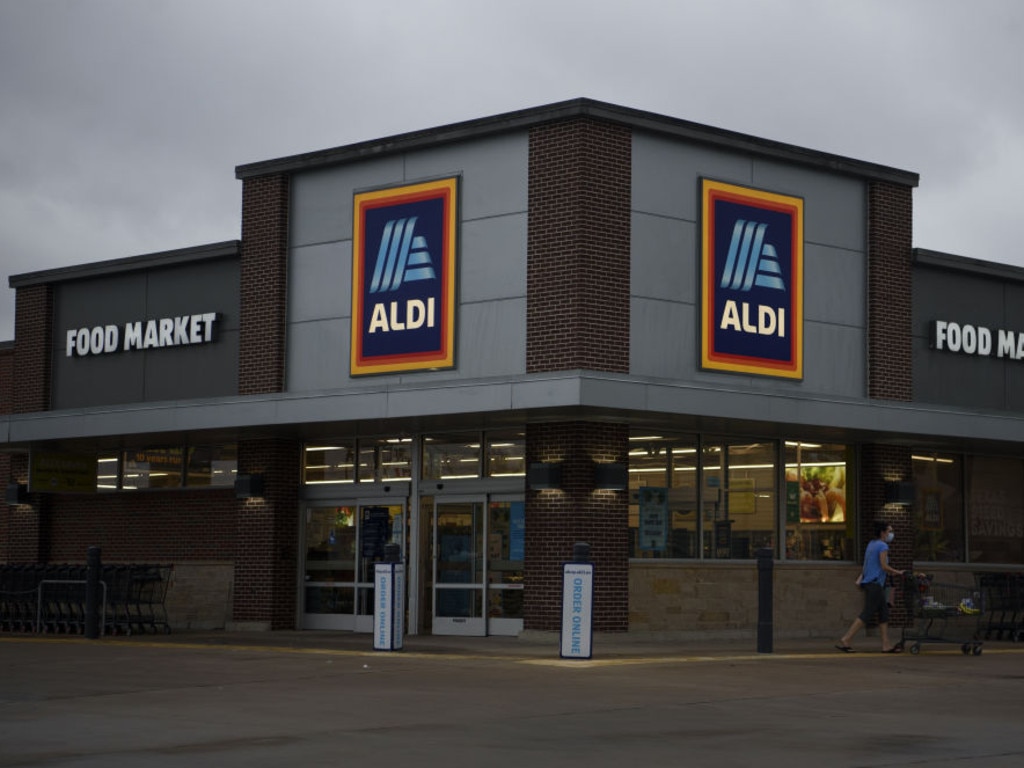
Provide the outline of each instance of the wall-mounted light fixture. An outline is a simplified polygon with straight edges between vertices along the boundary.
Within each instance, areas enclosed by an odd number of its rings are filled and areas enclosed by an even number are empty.
[[[261,474],[237,474],[235,481],[235,495],[237,499],[261,498],[264,494],[264,476]]]
[[[594,463],[594,484],[596,489],[607,490],[626,490],[628,487],[628,470],[626,465],[621,463]]]
[[[527,485],[531,490],[560,489],[562,480],[562,463],[548,462],[532,462],[527,469]]]
[[[6,489],[6,503],[12,506],[24,504],[28,504],[28,489],[26,484],[16,483],[9,483]]]
[[[915,498],[915,487],[913,482],[907,481],[888,481],[885,485],[885,505],[908,506],[913,505]]]

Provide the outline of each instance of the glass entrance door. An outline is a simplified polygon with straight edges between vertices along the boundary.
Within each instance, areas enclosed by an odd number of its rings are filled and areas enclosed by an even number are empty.
[[[307,508],[305,520],[305,549],[302,627],[306,629],[333,629],[372,633],[373,579],[374,563],[384,561],[384,547],[390,543],[397,543],[406,552],[404,504],[374,503],[371,499],[335,505],[312,506]]]
[[[486,636],[484,605],[485,526],[484,505],[482,500],[461,500],[437,498],[434,505],[433,570],[433,610],[432,633],[440,635],[461,635]]]
[[[504,501],[493,499],[488,502],[486,567],[487,579],[487,634],[519,636],[523,628],[523,588],[525,537],[525,503],[521,499]]]
[[[432,547],[432,585],[429,591],[432,599],[432,633],[442,635],[517,635],[523,630],[523,567],[525,543],[525,506],[520,496],[504,499],[493,497],[439,497],[434,500]]]

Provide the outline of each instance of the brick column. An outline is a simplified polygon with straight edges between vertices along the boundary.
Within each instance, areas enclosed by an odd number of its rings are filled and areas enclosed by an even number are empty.
[[[13,342],[0,343],[0,414],[7,415],[12,413],[14,348]],[[10,521],[11,515],[0,513],[0,564],[9,562]],[[11,464],[11,455],[6,453],[0,453],[0,479],[4,486],[14,481]]]
[[[915,530],[912,507],[885,506],[885,483],[891,481],[906,481],[912,478],[911,448],[903,446],[870,444],[861,447],[860,516],[861,543],[857,559],[862,560],[865,546],[874,536],[875,521],[882,520],[892,525],[895,537],[890,547],[890,564],[901,571],[913,568]],[[891,618],[891,624],[895,627],[905,626],[907,617],[902,604],[902,596],[897,585],[893,592],[895,610]]]
[[[885,182],[871,182],[868,192],[868,371],[867,393],[869,398],[908,401],[913,400],[912,357],[912,187]],[[881,519],[892,524],[896,538],[890,548],[890,559],[895,568],[908,569],[912,567],[915,530],[910,508],[885,507],[885,482],[897,480],[909,480],[913,474],[909,448],[889,445],[864,445],[861,454],[860,510],[861,552],[872,537],[875,521]],[[892,626],[904,626],[907,620],[899,590],[895,589]]]
[[[15,339],[13,369],[12,413],[30,413],[48,410],[51,379],[51,354],[53,298],[51,285],[33,285],[17,289],[15,317]]]
[[[610,372],[629,372],[630,268],[631,132],[628,128],[582,117],[535,127],[530,131],[527,296],[527,372],[585,369]],[[561,565],[572,558],[573,543],[588,542],[595,567],[594,628],[599,631],[628,631],[628,497],[625,491],[594,491],[593,461],[627,462],[628,427],[620,424],[572,422],[527,425],[526,460],[562,462],[562,490],[526,491],[525,629],[556,630],[560,627]]]
[[[5,506],[4,514],[6,525],[5,548],[0,553],[0,560],[17,564],[46,562],[48,558],[47,536],[44,523],[46,512],[44,504],[46,497],[41,494],[32,494],[29,504]],[[9,482],[28,484],[28,454],[15,454],[6,457],[9,468]]]
[[[562,487],[558,490],[528,490],[526,499],[525,586],[524,629],[559,630],[563,563],[572,559],[574,542],[587,542],[590,546],[595,573],[594,596],[594,630],[599,631],[623,632],[628,630],[628,491],[594,490],[594,461],[627,463],[628,425],[569,422],[527,425],[526,462],[560,462],[562,466]]]
[[[578,369],[629,372],[631,144],[630,129],[582,118],[535,127],[530,131],[527,296],[527,372]]]
[[[11,414],[13,410],[14,385],[13,381],[14,363],[14,342],[0,342],[0,414]]]
[[[868,206],[868,397],[909,402],[913,397],[912,366],[912,280],[911,261],[912,239],[912,188],[891,183],[875,182],[869,185]]]
[[[267,439],[240,442],[238,446],[238,473],[262,474],[264,478],[264,497],[256,499],[238,500],[233,607],[233,621],[240,624],[250,624],[269,629],[294,629],[295,625],[297,583],[296,579],[297,545],[298,485],[300,473],[300,444],[289,440]]]
[[[8,354],[5,364],[8,374],[3,404],[6,412],[17,414],[47,411],[50,403],[53,293],[51,285],[33,285],[16,289],[15,336],[13,354]],[[36,494],[33,504],[7,507],[6,536],[6,559],[12,563],[29,563],[44,562],[46,555],[44,516],[41,496]],[[19,454],[10,457],[4,485],[8,482],[28,483],[28,454]]]
[[[240,281],[239,394],[246,395],[279,392],[284,390],[285,359],[289,178],[284,175],[248,178],[243,181],[242,233]]]

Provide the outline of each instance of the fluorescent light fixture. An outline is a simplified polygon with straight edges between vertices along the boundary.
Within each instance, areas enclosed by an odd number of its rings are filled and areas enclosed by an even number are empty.
[[[954,463],[955,459],[917,455],[911,455],[912,460],[939,463],[950,464]]]

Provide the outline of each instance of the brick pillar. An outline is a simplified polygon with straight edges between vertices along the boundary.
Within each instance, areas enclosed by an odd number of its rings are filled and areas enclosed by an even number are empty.
[[[33,285],[17,289],[16,293],[15,336],[13,371],[12,413],[30,413],[48,410],[51,372],[52,309],[53,303],[52,288],[48,285]]]
[[[284,175],[248,178],[243,181],[242,233],[240,281],[239,394],[246,395],[280,392],[284,390],[285,361],[289,178]]]
[[[868,371],[867,393],[869,398],[908,401],[913,400],[912,357],[912,187],[886,182],[871,182],[868,192]],[[909,448],[889,445],[866,445],[862,447],[861,498],[861,553],[872,536],[876,519],[883,519],[891,523],[896,537],[890,548],[890,560],[894,567],[906,570],[912,567],[914,526],[910,508],[885,507],[885,482],[895,480],[908,480],[913,476]],[[899,589],[895,589],[892,626],[906,626],[907,619]]]
[[[4,550],[0,551],[0,560],[17,564],[46,562],[48,557],[47,537],[44,523],[46,512],[44,504],[46,497],[41,494],[31,494],[28,504],[5,506],[4,513],[6,520],[6,537],[2,540],[5,544]],[[9,468],[9,482],[27,484],[28,480],[28,454],[15,454],[6,457]]]
[[[889,559],[892,566],[901,570],[913,569],[913,562],[915,531],[912,507],[899,507],[885,504],[885,483],[891,481],[906,481],[912,478],[911,448],[904,446],[869,444],[861,447],[860,517],[861,523],[861,544],[858,558],[862,559],[865,546],[874,536],[875,521],[882,520],[892,525],[895,537],[890,547]],[[906,626],[907,617],[902,604],[902,597],[898,584],[893,593],[895,609],[891,618],[891,624],[896,627]]]
[[[7,415],[12,413],[14,347],[13,342],[0,343],[0,414]],[[9,563],[10,521],[11,515],[2,513],[0,508],[0,563]],[[0,481],[5,486],[14,481],[11,464],[11,455],[6,453],[0,453]]]
[[[559,630],[563,563],[572,560],[573,544],[581,541],[590,544],[595,573],[594,596],[594,631],[625,632],[629,627],[628,604],[628,492],[622,491],[594,490],[594,461],[627,463],[628,443],[628,425],[581,422],[528,424],[526,442],[526,464],[539,461],[562,463],[562,487],[558,490],[527,490],[526,504],[525,589],[524,629]]]
[[[53,293],[51,285],[33,285],[16,289],[15,338],[12,354],[8,356],[4,401],[5,412],[17,414],[45,411],[49,409],[50,398]],[[6,536],[6,559],[12,563],[33,563],[45,561],[46,553],[44,515],[41,498],[37,493],[33,504],[7,507]],[[28,456],[23,453],[10,457],[8,472],[4,476],[11,482],[28,483]]]
[[[297,545],[298,486],[300,474],[300,444],[289,440],[267,439],[240,442],[238,446],[238,473],[262,474],[264,478],[264,497],[256,499],[238,500],[237,533],[236,537],[233,620],[240,624],[250,624],[269,629],[294,629],[295,625],[297,583],[296,579]]]
[[[631,144],[630,129],[583,118],[539,126],[530,131],[529,161],[527,303],[527,372],[581,369],[621,372],[629,371]]]
[[[14,342],[0,342],[0,414],[11,414],[13,410],[14,385],[13,381],[14,361]]]
[[[586,118],[576,118],[534,127],[530,132],[529,162],[526,371],[537,372],[584,369],[611,372],[629,372],[631,151],[631,129]],[[593,461],[627,462],[628,426],[618,424],[573,422],[558,424],[532,424],[527,427],[526,462],[557,461],[562,463],[562,490],[526,491],[525,629],[556,630],[560,627],[561,565],[572,558],[573,543],[588,542],[595,567],[594,628],[599,631],[628,631],[628,495],[622,491],[594,491]]]
[[[868,397],[873,398],[906,401],[913,399],[912,362],[912,278],[911,263],[912,241],[912,191],[911,187],[875,181],[869,185],[868,206]]]

